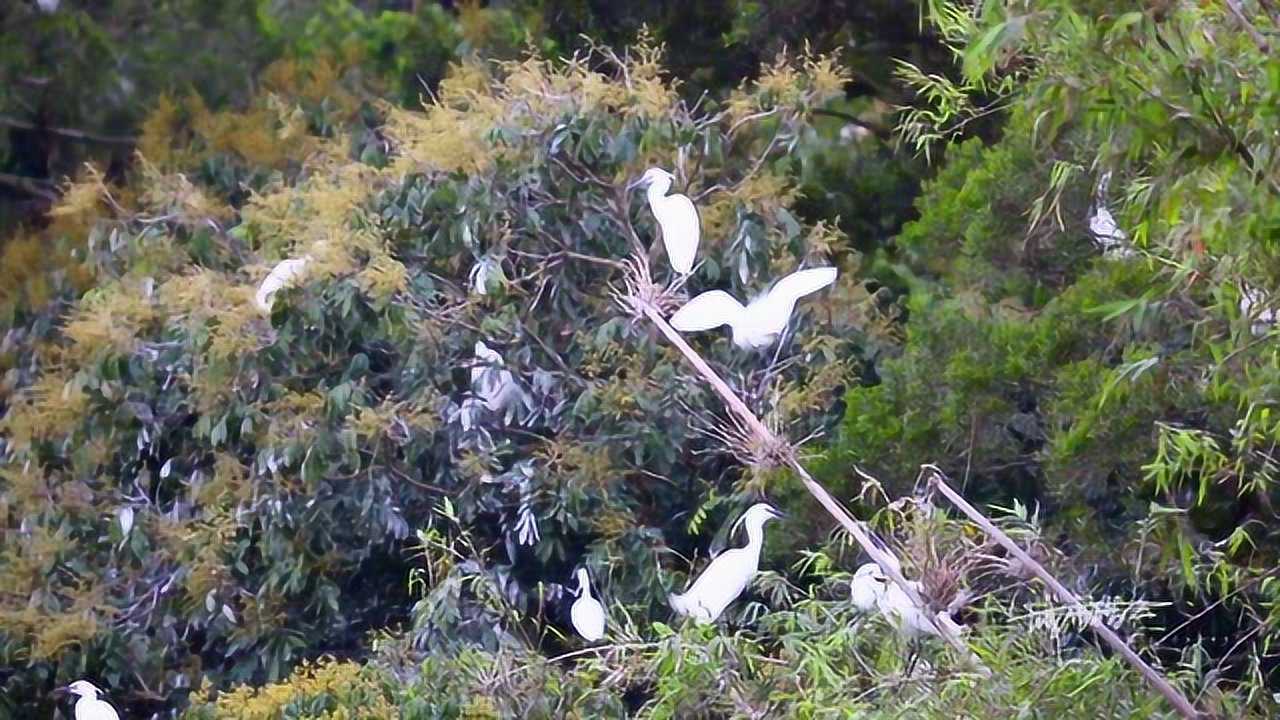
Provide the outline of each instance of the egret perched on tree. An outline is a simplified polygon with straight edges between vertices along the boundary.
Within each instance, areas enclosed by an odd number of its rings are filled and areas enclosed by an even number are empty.
[[[578,588],[576,592],[577,598],[571,608],[571,621],[576,631],[587,641],[594,642],[603,638],[605,625],[605,612],[601,603],[591,595],[590,583],[588,573],[585,568],[579,568],[577,572]]]
[[[97,698],[101,691],[91,683],[85,680],[79,680],[70,684],[66,689],[79,697],[74,708],[75,720],[120,720],[119,716],[113,707],[108,703]]]
[[[1253,336],[1262,336],[1266,334],[1277,324],[1277,311],[1272,307],[1268,307],[1270,300],[1267,294],[1259,288],[1240,282],[1239,287],[1240,297],[1238,306],[1241,315],[1250,321],[1250,328]]]
[[[745,525],[749,542],[744,547],[728,549],[715,557],[689,589],[682,594],[673,594],[668,595],[669,604],[677,613],[691,617],[701,623],[710,623],[715,621],[729,604],[740,595],[757,572],[763,541],[763,526],[769,520],[782,517],[781,513],[766,503],[757,503],[746,510],[734,524],[731,533],[740,525]]]
[[[270,314],[272,310],[275,294],[282,289],[292,286],[302,279],[310,257],[303,257],[284,260],[277,264],[262,282],[255,295],[255,303],[262,312]]]
[[[490,348],[482,341],[477,341],[474,348],[474,354],[477,362],[471,369],[472,390],[491,411],[499,412],[509,411],[524,402],[524,394],[512,373],[505,368],[505,361],[498,352]]]
[[[666,195],[674,180],[674,176],[664,170],[655,167],[647,170],[631,187],[645,187],[649,206],[661,229],[662,240],[670,262],[674,269],[681,274],[687,274],[692,271],[700,238],[700,223],[696,208],[687,196],[680,194]]]
[[[906,638],[913,640],[924,634],[937,636],[941,634],[930,620],[925,609],[918,607],[901,587],[892,582],[875,562],[863,564],[855,573],[851,586],[851,602],[860,612],[869,612],[874,609],[893,627]],[[957,637],[965,630],[951,618],[949,613],[944,610],[934,616],[939,624],[947,626]],[[922,588],[917,581],[909,581],[918,594]]]
[[[832,284],[838,275],[835,267],[825,267],[798,271],[783,278],[769,290],[754,299],[745,307],[728,293],[717,290],[702,293],[680,308],[670,319],[671,325],[682,332],[702,331],[728,324],[731,328],[734,343],[743,348],[762,349],[772,345],[785,330],[799,298]]]
[[[1107,205],[1107,191],[1111,175],[1109,171],[1101,176],[1088,220],[1090,231],[1099,247],[1103,250],[1104,254],[1115,257],[1131,257],[1134,253],[1126,232],[1119,227]]]

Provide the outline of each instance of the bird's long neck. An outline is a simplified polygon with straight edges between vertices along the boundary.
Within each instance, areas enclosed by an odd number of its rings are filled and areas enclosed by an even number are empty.
[[[763,539],[763,523],[757,522],[749,522],[745,525],[748,538],[748,544],[743,548],[758,555],[762,549]]]
[[[653,203],[664,198],[669,189],[671,184],[669,180],[663,179],[661,180],[656,180],[649,184],[646,190],[646,195],[649,202]]]
[[[588,578],[584,572],[578,576],[578,593],[579,597],[591,598],[591,593],[590,586]]]

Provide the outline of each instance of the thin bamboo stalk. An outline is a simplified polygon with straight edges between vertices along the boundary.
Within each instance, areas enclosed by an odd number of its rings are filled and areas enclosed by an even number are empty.
[[[1187,698],[1160,673],[1144,660],[1122,639],[1094,613],[1090,611],[1074,593],[1067,588],[980,511],[968,502],[948,484],[945,474],[934,465],[924,465],[923,469],[931,472],[930,487],[942,494],[967,516],[1043,581],[1062,602],[1082,612],[1093,630],[1143,676],[1145,680],[1171,704],[1180,715],[1189,720],[1198,720],[1204,717]]]
[[[797,473],[805,487],[818,501],[852,536],[893,582],[901,588],[923,613],[938,631],[940,636],[971,662],[980,673],[989,677],[990,672],[960,637],[946,624],[938,622],[912,584],[901,574],[899,561],[872,538],[873,533],[865,524],[851,516],[808,472],[793,453],[787,453],[787,463]],[[662,316],[653,306],[647,303],[638,303],[641,309],[663,334],[686,358],[740,419],[761,438],[773,444],[780,442],[776,437],[703,359]]]

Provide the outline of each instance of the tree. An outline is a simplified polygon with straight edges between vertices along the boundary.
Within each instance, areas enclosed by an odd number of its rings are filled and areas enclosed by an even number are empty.
[[[0,566],[9,580],[0,619],[6,664],[30,668],[9,680],[9,698],[28,698],[37,686],[89,666],[115,688],[136,682],[170,696],[204,675],[223,680],[278,679],[303,655],[350,644],[406,607],[403,554],[417,529],[441,522],[434,509],[447,499],[456,525],[438,530],[451,538],[464,530],[505,609],[532,619],[576,563],[597,562],[612,592],[642,614],[660,607],[677,567],[666,546],[690,549],[708,516],[723,517],[739,494],[761,486],[683,421],[690,412],[707,415],[707,397],[662,347],[633,341],[647,332],[621,317],[605,289],[635,242],[659,248],[639,195],[624,188],[649,165],[672,167],[702,204],[706,263],[697,278],[744,294],[803,260],[840,259],[844,247],[830,228],[802,225],[788,209],[796,191],[787,166],[775,162],[798,137],[813,109],[841,91],[841,73],[828,59],[804,56],[778,61],[716,109],[690,109],[662,76],[657,48],[640,44],[625,58],[604,50],[564,63],[536,60],[458,66],[423,114],[384,106],[373,128],[335,65],[283,63],[266,74],[263,95],[243,113],[211,113],[196,101],[163,104],[146,123],[137,172],[121,187],[92,174],[70,188],[54,213],[78,219],[89,233],[95,288],[78,301],[35,309],[8,359],[16,385],[5,419],[5,542]],[[827,324],[847,322],[841,303],[859,291],[843,284],[818,315],[832,320],[802,324],[792,347],[837,361],[746,376],[779,422],[819,426],[852,368]],[[460,562],[434,585],[450,602],[417,610],[420,641],[501,644],[545,627],[485,624],[485,594],[451,576],[477,568]],[[477,340],[498,348],[517,391],[506,406],[478,400],[470,378]],[[251,304],[255,285],[277,259],[307,257],[305,280],[277,294],[268,317]],[[722,359],[750,369],[726,341],[715,344]]]

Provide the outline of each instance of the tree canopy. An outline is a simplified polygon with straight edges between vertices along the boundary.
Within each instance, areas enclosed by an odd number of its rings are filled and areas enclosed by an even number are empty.
[[[137,48],[106,31],[143,6],[119,0],[106,9],[4,10],[40,39],[0,55],[0,64],[31,80],[68,52],[85,80],[74,88],[16,83],[0,99],[11,121],[4,161],[47,200],[5,237],[0,452],[0,709],[52,716],[54,687],[91,675],[134,717],[962,717],[1174,717],[1173,710],[1020,565],[919,481],[921,464],[935,464],[1208,714],[1262,718],[1276,713],[1277,562],[1275,249],[1280,238],[1280,15],[1271,2],[1127,4],[1070,0],[897,4],[663,3],[611,12],[573,3],[388,7],[332,0],[317,5],[169,3],[171,19]],[[637,247],[665,293],[654,298],[666,313],[704,289],[749,299],[798,267],[838,267],[834,286],[804,299],[776,350],[746,353],[719,331],[687,339],[835,496],[879,530],[927,595],[953,610],[981,667],[936,640],[914,645],[849,603],[860,550],[769,452],[743,443],[719,398],[653,326],[625,309],[626,260]],[[715,626],[675,619],[667,603],[722,547],[739,543],[731,523],[760,498],[790,513],[768,529],[760,574]],[[637,178],[650,166],[669,170],[701,216],[700,264],[686,280],[672,273]],[[571,634],[568,611],[575,568],[587,567],[608,614],[607,642],[589,649]],[[130,137],[104,154],[91,143],[32,171],[26,132],[73,127]],[[107,93],[123,75],[94,58],[103,53],[137,63],[141,89]],[[12,113],[68,97],[55,123]],[[204,21],[221,29],[191,48],[184,29]],[[193,56],[174,83],[160,67],[176,55]]]

